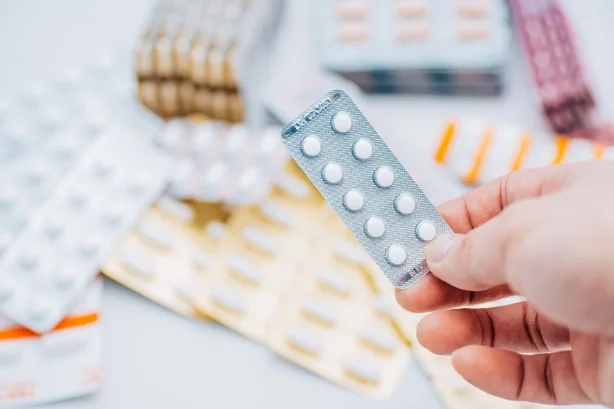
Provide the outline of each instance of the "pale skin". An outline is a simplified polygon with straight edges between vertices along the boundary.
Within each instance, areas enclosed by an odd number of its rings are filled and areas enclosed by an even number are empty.
[[[604,160],[515,172],[478,188],[460,198],[441,205],[438,209],[456,233],[435,239],[427,248],[427,259],[432,272],[410,289],[397,291],[397,300],[406,309],[413,312],[431,312],[418,325],[417,336],[421,344],[435,354],[452,355],[453,366],[468,382],[489,393],[506,399],[559,405],[593,403],[614,407],[614,162]],[[495,308],[461,308],[507,297],[518,294],[528,301]]]

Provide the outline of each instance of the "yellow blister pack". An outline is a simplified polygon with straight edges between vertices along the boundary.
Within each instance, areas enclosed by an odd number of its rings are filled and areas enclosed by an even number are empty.
[[[196,296],[195,291],[199,275],[208,274],[216,256],[216,246],[226,233],[225,223],[229,216],[228,210],[222,204],[184,203],[168,197],[163,197],[144,214],[136,225],[117,245],[105,262],[102,270],[105,275],[138,293],[180,314],[194,318],[204,318],[194,308],[192,302]]]
[[[217,256],[209,274],[203,275],[200,280],[199,293],[196,306],[201,312],[210,316],[225,325],[257,341],[264,341],[269,320],[278,310],[279,297],[284,290],[292,286],[298,265],[308,256],[311,242],[309,215],[311,211],[321,205],[322,200],[313,187],[296,175],[295,165],[291,163],[289,168],[265,201],[257,206],[236,207],[228,226],[228,235],[217,249]]]
[[[373,302],[373,291],[362,270],[340,261],[325,241],[316,240],[311,257],[301,265],[291,288],[281,297],[277,314],[270,327],[267,342],[274,351],[289,360],[329,380],[362,394],[372,397],[382,399],[391,395],[405,369],[409,355],[408,349],[398,336],[387,317],[381,315]]]

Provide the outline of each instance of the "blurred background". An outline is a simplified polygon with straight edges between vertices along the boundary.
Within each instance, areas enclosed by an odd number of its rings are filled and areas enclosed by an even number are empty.
[[[614,62],[607,37],[614,7],[608,0],[475,0],[401,1],[350,0],[152,1],[0,0],[0,407],[36,405],[50,408],[277,407],[431,408],[524,407],[486,397],[455,378],[447,361],[438,361],[416,345],[412,331],[417,319],[396,311],[391,290],[357,245],[286,155],[277,138],[282,127],[332,88],[345,89],[432,200],[439,203],[490,179],[516,169],[596,158],[613,158]],[[62,255],[76,248],[87,254],[90,235],[70,241],[40,239],[64,228],[87,231],[99,213],[81,217],[63,205],[62,198],[79,193],[93,201],[106,197],[99,216],[109,221],[118,213],[126,215],[117,228],[94,233],[95,256],[77,265]],[[335,322],[335,341],[330,343],[327,330],[312,324],[318,342],[298,334],[291,348],[287,330],[304,319],[289,313],[304,296],[325,299],[331,309],[343,311]],[[386,304],[371,338],[343,329],[352,316],[381,309],[362,310],[376,298]],[[377,367],[354,367],[318,355],[332,347],[333,356],[362,337],[356,352]],[[288,239],[305,245],[288,269],[287,253],[263,254],[272,239],[274,249]],[[102,174],[109,169],[123,176],[108,185],[88,180],[89,169]],[[146,193],[116,200],[118,182],[134,183]],[[291,219],[312,218],[314,229],[292,224],[278,229],[287,211]],[[20,294],[35,288],[46,302],[21,301]],[[322,273],[322,265],[342,272],[352,285]],[[322,235],[339,239],[348,247],[339,251],[337,240],[321,250]],[[15,269],[35,265],[36,274],[18,275]],[[185,261],[197,251],[207,254],[193,261],[204,273]],[[239,252],[251,262],[247,268],[236,260]],[[349,292],[344,302],[330,293]],[[261,229],[253,236],[245,232],[254,225]],[[67,283],[68,291],[47,289]],[[327,314],[316,308],[310,313],[321,318]],[[234,293],[215,291],[221,283]],[[238,281],[225,276],[236,269]],[[45,175],[58,173],[51,183]]]

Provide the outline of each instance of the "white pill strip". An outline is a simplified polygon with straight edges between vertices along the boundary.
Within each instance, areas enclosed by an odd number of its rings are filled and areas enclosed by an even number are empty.
[[[390,354],[394,352],[398,346],[398,339],[394,336],[379,329],[375,328],[369,328],[363,331],[362,331],[360,335],[363,342],[379,351]]]
[[[227,265],[231,272],[242,279],[254,285],[260,284],[263,275],[261,271],[253,265],[250,261],[243,257],[238,255],[230,255],[227,260]]]
[[[350,359],[345,362],[344,367],[347,374],[351,377],[361,382],[369,384],[379,384],[381,380],[381,369],[377,366],[363,361],[358,359]]]
[[[120,257],[120,261],[124,268],[133,273],[143,278],[150,279],[155,275],[155,269],[153,265],[142,257],[137,256],[134,254],[124,254]]]
[[[275,241],[272,236],[271,236],[262,230],[254,227],[246,226],[241,231],[241,235],[244,240],[252,246],[270,255],[276,255],[276,245]]]
[[[166,196],[158,201],[157,206],[166,213],[171,216],[181,221],[186,222],[192,221],[194,218],[194,211],[189,205],[180,202],[170,197]]]
[[[289,344],[299,351],[312,356],[319,356],[323,349],[323,345],[320,339],[312,333],[302,328],[295,327],[290,329],[286,332],[286,338]]]
[[[336,312],[332,306],[325,302],[321,300],[311,298],[305,300],[301,303],[301,307],[305,315],[318,321],[328,326],[334,326],[337,322],[337,316]]]
[[[246,309],[246,303],[243,297],[237,292],[227,287],[218,286],[212,289],[210,296],[213,302],[221,308],[225,310],[235,314],[240,315],[244,313]]]
[[[338,272],[330,269],[325,269],[318,272],[317,276],[317,280],[322,286],[330,289],[339,294],[343,296],[349,296],[351,291],[351,281],[349,278]]]
[[[429,272],[425,259],[426,245],[439,234],[452,232],[450,228],[424,193],[347,95],[341,91],[331,91],[305,111],[282,131],[282,139],[290,154],[330,205],[349,228],[356,238],[396,288],[408,288]],[[353,255],[348,251],[337,248],[333,243],[332,250],[335,255],[364,266],[363,255]],[[306,149],[307,144],[317,145],[317,149]]]
[[[292,221],[292,216],[289,211],[282,206],[270,201],[266,201],[259,206],[260,213],[268,219],[277,223],[285,227],[291,226]]]
[[[173,236],[172,232],[160,225],[151,221],[142,221],[139,225],[137,230],[140,236],[149,242],[159,247],[163,250],[170,250],[173,245]]]

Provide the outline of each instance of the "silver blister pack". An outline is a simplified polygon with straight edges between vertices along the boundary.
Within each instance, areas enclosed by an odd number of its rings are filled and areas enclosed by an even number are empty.
[[[439,234],[451,232],[450,227],[346,93],[334,89],[304,112],[282,131],[282,139],[289,152],[315,186],[344,222],[395,287],[408,288],[429,272],[425,259],[425,245]]]
[[[107,253],[118,239],[130,229],[140,214],[154,202],[166,186],[171,173],[172,161],[170,155],[153,145],[150,140],[123,130],[109,130],[84,152],[41,206],[33,211],[27,222],[0,258],[0,313],[16,322],[37,332],[45,332],[54,327],[67,312],[76,296],[80,294],[98,272]]]

